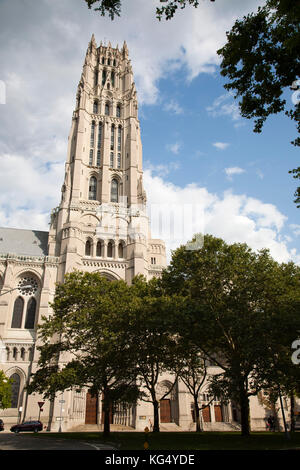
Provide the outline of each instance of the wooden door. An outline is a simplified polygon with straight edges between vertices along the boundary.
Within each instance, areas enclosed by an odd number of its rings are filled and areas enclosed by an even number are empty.
[[[163,423],[170,423],[171,421],[171,407],[170,400],[168,399],[164,399],[160,401],[160,422]]]
[[[96,396],[92,396],[89,390],[86,396],[86,409],[85,424],[97,424],[97,419],[98,403],[98,399]]]
[[[206,422],[211,422],[210,409],[210,407],[208,406],[202,409],[202,413],[203,421]]]
[[[223,422],[223,418],[222,409],[221,405],[215,405],[214,407],[215,417],[215,421],[218,422]]]

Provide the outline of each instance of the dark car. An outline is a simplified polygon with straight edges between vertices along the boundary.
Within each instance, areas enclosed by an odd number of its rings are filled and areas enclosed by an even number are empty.
[[[2,419],[0,419],[0,431],[3,431],[4,429],[4,423]]]
[[[10,428],[11,432],[15,432],[15,433],[28,431],[35,432],[42,431],[43,427],[42,423],[39,421],[27,421],[23,423],[15,425]]]

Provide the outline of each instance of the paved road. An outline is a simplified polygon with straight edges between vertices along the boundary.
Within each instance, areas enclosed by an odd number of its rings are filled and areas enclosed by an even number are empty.
[[[113,448],[97,442],[93,442],[87,443],[77,440],[49,438],[43,437],[39,438],[31,435],[31,433],[23,433],[17,434],[4,432],[0,432],[0,451],[3,450],[7,451],[10,450],[85,450],[114,450]],[[1,457],[1,451],[0,453],[0,459]]]

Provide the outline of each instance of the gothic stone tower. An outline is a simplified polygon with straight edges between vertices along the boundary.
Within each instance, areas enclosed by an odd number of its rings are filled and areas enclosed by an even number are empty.
[[[58,281],[62,281],[65,274],[75,268],[87,271],[99,271],[111,279],[125,279],[129,284],[135,275],[142,274],[148,278],[159,274],[166,263],[164,243],[160,240],[152,240],[146,210],[146,195],[143,188],[142,149],[136,88],[126,42],[121,49],[103,45],[97,46],[93,35],[87,50],[81,77],[77,90],[76,105],[73,114],[61,201],[60,205],[52,213],[49,237],[49,255],[61,257]]]

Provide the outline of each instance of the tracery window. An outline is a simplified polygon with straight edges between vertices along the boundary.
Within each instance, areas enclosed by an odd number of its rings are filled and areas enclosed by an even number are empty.
[[[93,149],[90,149],[89,158],[89,165],[92,166],[93,164]]]
[[[85,246],[85,256],[91,256],[91,244],[90,240],[87,240]]]
[[[118,181],[116,179],[112,179],[111,184],[111,202],[118,202]]]
[[[92,147],[93,149],[94,145],[95,129],[95,121],[92,121],[91,130],[90,143],[90,147]]]
[[[107,249],[107,257],[108,257],[112,258],[113,256],[113,246],[112,242],[108,242]]]
[[[111,129],[111,150],[115,149],[114,148],[115,131],[115,127],[114,124],[112,124]]]
[[[96,255],[97,257],[101,257],[103,254],[103,243],[100,241],[98,241],[96,247]]]
[[[106,81],[107,74],[105,69],[103,69],[102,74],[102,85],[103,87]]]
[[[15,373],[9,378],[12,379],[11,394],[11,408],[18,408],[19,397],[20,389],[20,375],[17,373]]]
[[[33,329],[35,324],[36,310],[37,305],[36,300],[34,297],[31,297],[28,302],[27,305],[27,310],[25,324],[25,329]]]
[[[92,176],[90,179],[89,184],[89,200],[96,200],[97,194],[97,181],[96,177]]]
[[[118,256],[119,258],[123,258],[124,256],[124,249],[123,244],[121,241],[118,246]]]
[[[120,125],[118,128],[118,150],[120,153],[121,149],[122,133],[122,128]]]
[[[110,154],[110,167],[113,168],[114,164],[114,155],[112,151]]]
[[[22,321],[24,305],[24,300],[23,298],[19,296],[15,301],[14,304],[12,321],[11,326],[11,328],[21,328],[22,326]]]

